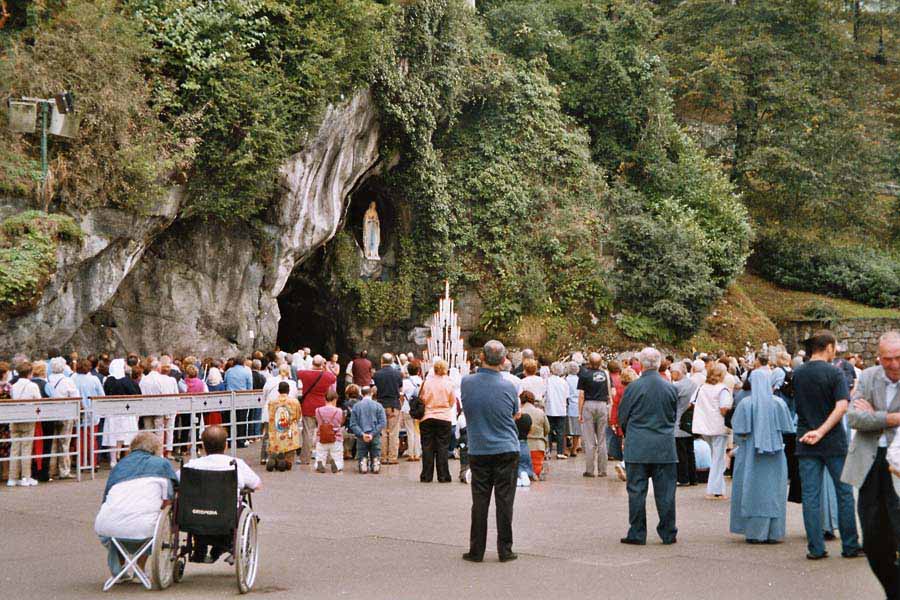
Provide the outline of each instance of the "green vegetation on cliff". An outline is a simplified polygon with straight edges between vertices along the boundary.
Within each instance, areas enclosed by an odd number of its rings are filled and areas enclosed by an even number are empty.
[[[34,306],[57,266],[57,247],[62,242],[80,240],[81,230],[70,217],[36,211],[25,211],[0,221],[0,316],[8,316],[26,311]]]
[[[857,299],[881,306],[897,306],[899,204],[882,190],[898,168],[891,60],[870,61],[864,35],[853,41],[842,4],[828,0],[639,2],[628,0],[481,0],[474,12],[460,0],[335,1],[244,0],[63,0],[22,3],[1,36],[0,90],[40,96],[66,87],[75,91],[83,121],[79,140],[51,143],[55,210],[114,204],[140,211],[173,182],[187,186],[182,218],[266,222],[282,161],[303,146],[325,108],[368,86],[379,110],[384,164],[394,164],[381,182],[398,210],[396,280],[367,283],[356,278],[351,235],[332,242],[337,290],[364,323],[386,325],[429,310],[443,278],[476,289],[485,301],[484,333],[539,339],[548,345],[606,335],[684,343],[736,327],[738,309],[762,340],[772,330],[734,283],[754,248],[753,268],[782,285]],[[23,197],[34,186],[35,136],[0,134],[0,191]],[[689,132],[699,126],[718,130],[718,144],[702,148]]]

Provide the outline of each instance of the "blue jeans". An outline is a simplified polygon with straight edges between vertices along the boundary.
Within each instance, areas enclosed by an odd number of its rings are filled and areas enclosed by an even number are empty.
[[[623,459],[622,439],[617,436],[611,427],[607,426],[605,432],[607,443],[607,451],[609,456],[616,460],[622,461]]]
[[[380,458],[381,452],[381,436],[376,433],[368,443],[363,440],[362,436],[357,436],[356,441],[356,460],[361,461],[367,459],[371,459]]]
[[[517,475],[524,471],[531,479],[535,478],[530,452],[527,442],[528,441],[520,440],[520,447],[518,464]]]
[[[838,526],[840,533],[843,554],[853,553],[860,547],[854,510],[854,499],[851,486],[840,481],[845,460],[844,456],[817,457],[813,456],[799,456],[799,470],[801,481],[803,518],[808,542],[808,553],[818,557],[825,553],[821,505],[822,493],[823,471],[827,469],[835,485],[838,509]]]

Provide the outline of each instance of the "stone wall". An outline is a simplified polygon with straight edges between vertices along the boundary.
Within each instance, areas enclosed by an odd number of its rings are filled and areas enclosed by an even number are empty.
[[[835,321],[808,320],[790,321],[778,324],[779,331],[788,351],[793,353],[802,348],[802,342],[807,339],[817,330],[825,328],[834,332],[838,339],[840,350],[861,354],[866,362],[871,364],[877,354],[878,339],[884,332],[892,329],[900,330],[900,318],[893,319],[883,318],[854,318]]]

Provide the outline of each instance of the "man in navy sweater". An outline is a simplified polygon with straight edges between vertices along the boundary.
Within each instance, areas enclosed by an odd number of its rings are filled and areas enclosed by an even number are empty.
[[[515,386],[500,375],[500,367],[506,355],[506,349],[500,341],[492,340],[484,346],[479,371],[464,378],[461,385],[461,398],[467,425],[469,467],[471,471],[472,508],[471,513],[470,548],[462,559],[472,562],[481,562],[486,548],[487,521],[492,491],[496,501],[497,541],[499,559],[502,563],[518,558],[512,550],[512,519],[516,486],[519,446],[515,421],[518,409]]]
[[[622,543],[640,545],[646,544],[646,497],[648,489],[648,480],[652,479],[659,522],[657,530],[663,544],[674,544],[677,540],[675,497],[677,474],[677,456],[675,438],[675,419],[678,396],[675,386],[663,379],[659,373],[661,353],[653,348],[645,348],[640,353],[642,372],[641,377],[627,387],[618,410],[619,423],[625,434],[624,460],[626,465],[630,528],[626,537],[621,539]]]

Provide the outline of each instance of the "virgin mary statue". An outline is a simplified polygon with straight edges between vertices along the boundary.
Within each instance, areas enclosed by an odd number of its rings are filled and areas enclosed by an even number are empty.
[[[380,220],[376,208],[376,204],[373,200],[370,204],[364,216],[363,233],[364,252],[366,260],[380,260],[379,252],[380,238]]]

